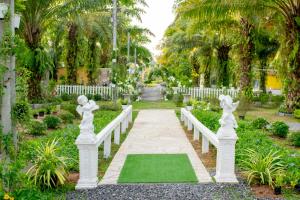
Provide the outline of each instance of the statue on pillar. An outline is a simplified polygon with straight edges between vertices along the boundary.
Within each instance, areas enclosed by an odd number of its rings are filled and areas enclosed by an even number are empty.
[[[234,129],[238,127],[238,125],[234,115],[233,114],[233,113],[237,108],[239,104],[239,102],[233,103],[233,101],[231,97],[227,95],[222,95],[219,97],[221,109],[222,107],[223,109],[223,113],[221,118],[219,121],[219,122],[221,126],[217,134],[219,138],[220,136],[225,137],[236,136]]]
[[[80,126],[81,133],[94,134],[94,127],[93,122],[94,116],[93,111],[98,110],[100,106],[96,105],[95,101],[91,100],[88,100],[88,98],[86,96],[82,95],[78,97],[78,101],[77,99],[79,105],[77,106],[76,110],[82,118],[82,120]]]

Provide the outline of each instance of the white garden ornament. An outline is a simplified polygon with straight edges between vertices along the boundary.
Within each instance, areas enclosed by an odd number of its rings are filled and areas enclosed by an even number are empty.
[[[2,18],[3,20],[6,14],[7,14],[8,8],[8,4],[4,3],[0,3],[0,21]]]
[[[94,127],[93,122],[94,116],[93,111],[98,110],[99,108],[99,106],[92,100],[88,100],[88,98],[86,96],[82,95],[78,97],[78,104],[79,104],[76,109],[80,116],[82,116],[82,120],[80,125],[80,129],[81,135],[80,133],[79,139],[94,139],[95,136],[94,131]]]

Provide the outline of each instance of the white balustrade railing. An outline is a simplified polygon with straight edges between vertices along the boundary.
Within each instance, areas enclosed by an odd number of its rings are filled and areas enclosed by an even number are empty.
[[[218,130],[217,134],[214,133],[199,121],[191,112],[184,108],[181,108],[181,120],[189,131],[193,131],[194,140],[199,140],[200,134],[202,135],[202,153],[204,154],[209,152],[209,148],[210,142],[217,149],[217,153],[216,172],[215,179],[217,182],[236,183],[238,182],[235,173],[235,146],[237,138],[234,128],[225,124]]]
[[[175,94],[181,93],[183,94],[187,94],[191,95],[192,98],[196,99],[213,98],[217,98],[221,95],[228,95],[232,97],[232,98],[236,98],[238,96],[239,92],[239,90],[237,89],[227,89],[209,88],[191,87],[186,87],[188,88],[182,87],[174,87],[173,90]]]
[[[114,143],[118,145],[120,144],[120,134],[124,134],[132,121],[132,106],[128,106],[127,108],[123,110],[121,114],[116,118],[96,135],[94,133],[90,134],[89,133],[94,130],[81,128],[80,134],[76,140],[76,144],[79,150],[79,167],[80,177],[78,182],[75,189],[89,189],[97,187],[98,183],[98,150],[99,146],[103,144],[104,148],[104,158],[108,159],[111,155],[112,134],[114,134]]]
[[[92,94],[92,95],[99,94],[103,97],[112,99],[115,95],[119,96],[122,91],[122,89],[120,88],[108,86],[94,86],[76,85],[57,85],[56,89],[56,93],[57,95],[68,94],[87,95]]]

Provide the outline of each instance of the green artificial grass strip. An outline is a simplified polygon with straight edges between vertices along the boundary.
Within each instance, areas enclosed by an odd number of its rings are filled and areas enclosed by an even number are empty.
[[[118,180],[118,183],[197,183],[198,181],[193,168],[189,159],[186,154],[133,154],[127,156],[126,160]]]

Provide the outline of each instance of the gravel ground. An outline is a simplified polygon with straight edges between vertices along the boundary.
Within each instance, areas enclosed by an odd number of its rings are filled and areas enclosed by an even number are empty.
[[[106,200],[201,200],[253,200],[257,199],[250,194],[250,190],[246,185],[242,184],[220,184],[213,183],[209,184],[142,184],[116,185],[101,185],[97,188],[93,190],[89,190],[75,191],[68,194],[67,197],[68,200],[93,200],[97,199]],[[266,199],[259,199],[262,200],[268,200]]]

